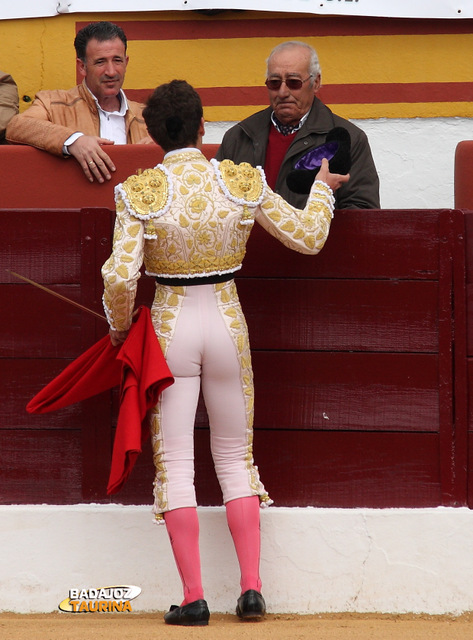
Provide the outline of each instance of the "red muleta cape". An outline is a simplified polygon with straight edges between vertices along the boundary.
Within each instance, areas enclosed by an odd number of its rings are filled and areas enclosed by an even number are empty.
[[[130,474],[144,442],[149,435],[149,427],[146,417],[148,410],[155,406],[162,391],[173,383],[174,379],[165,360],[152,324],[149,308],[140,306],[126,340],[121,346],[113,347],[109,335],[105,336],[70,364],[29,402],[26,408],[29,413],[40,414],[57,410],[98,394],[116,386],[120,386],[120,406],[112,454],[111,469],[106,494],[114,494],[120,490]]]

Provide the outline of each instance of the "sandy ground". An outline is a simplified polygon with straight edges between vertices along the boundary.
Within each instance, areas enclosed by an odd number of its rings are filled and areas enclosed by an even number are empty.
[[[155,638],[161,640],[187,640],[191,638],[198,640],[372,640],[471,640],[473,636],[473,613],[456,616],[434,616],[355,614],[309,615],[305,616],[289,615],[268,615],[264,621],[255,623],[239,621],[235,616],[218,614],[211,615],[209,626],[196,628],[172,627],[164,624],[161,614],[118,613],[114,614],[87,613],[71,614],[57,612],[49,614],[22,614],[0,613],[0,639],[8,640],[151,640]]]

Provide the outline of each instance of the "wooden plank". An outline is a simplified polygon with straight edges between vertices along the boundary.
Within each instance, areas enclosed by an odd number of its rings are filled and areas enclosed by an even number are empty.
[[[473,282],[465,284],[465,291],[467,311],[466,310],[467,318],[467,355],[472,358],[473,354],[473,291]]]
[[[85,416],[81,431],[81,457],[82,499],[86,501],[93,501],[105,497],[102,487],[106,488],[110,467],[112,440],[111,407],[111,394],[107,392],[81,403]]]
[[[422,432],[426,431],[439,432],[438,359],[436,355],[407,354],[345,353],[257,351],[252,354],[255,379],[255,429],[295,429]]]
[[[295,279],[289,280],[275,279],[241,278],[237,284],[242,306],[248,322],[252,349],[261,349],[411,352],[438,352],[437,320],[438,288],[435,282],[363,280],[358,281],[315,279]]]
[[[64,209],[46,210],[42,209],[18,210],[11,210],[0,209],[0,219],[4,238],[0,255],[0,283],[20,282],[6,273],[7,268],[43,284],[55,283],[72,284],[80,282],[80,209]]]
[[[81,482],[81,460],[80,431],[34,430],[0,430],[0,504],[72,504],[82,501]]]
[[[371,431],[378,430],[424,432],[439,432],[438,404],[438,359],[436,355],[411,354],[384,354],[260,351],[253,351],[252,356],[255,384],[255,429],[298,429]],[[196,414],[196,428],[208,428],[208,420],[204,401],[201,395]],[[112,421],[116,425],[118,401],[115,388]]]
[[[451,502],[454,506],[459,504],[464,505],[468,500],[468,406],[469,402],[468,389],[467,356],[467,327],[468,321],[466,295],[466,265],[467,257],[471,251],[466,233],[466,217],[463,212],[455,211],[452,215],[452,229],[453,311],[454,336],[453,347],[453,396],[454,409],[453,438],[453,455],[454,463],[453,494]]]
[[[438,309],[439,325],[439,380],[438,384],[439,396],[440,444],[439,457],[441,476],[441,486],[443,503],[452,506],[454,487],[453,435],[452,431],[454,417],[453,394],[453,346],[454,336],[453,313],[453,272],[452,251],[453,247],[451,219],[444,216],[440,222],[440,235],[444,240],[440,248],[440,268]]]
[[[2,359],[0,361],[0,386],[3,391],[2,413],[0,419],[0,429],[37,430],[76,430],[81,428],[87,418],[84,406],[80,403],[47,414],[35,415],[27,413],[26,408],[27,403],[65,368],[70,361],[62,359],[49,360],[45,359]]]
[[[255,380],[255,430],[304,430],[422,432],[439,432],[438,372],[438,359],[436,355],[411,354],[384,354],[260,351],[252,351],[252,357]],[[195,420],[197,428],[208,428],[208,419],[204,402],[201,396]]]
[[[423,507],[440,505],[441,499],[438,454],[439,440],[436,434],[321,432],[272,432],[263,437],[260,431],[255,438],[255,458],[258,464],[263,482],[278,506],[361,507],[375,508],[382,507]]]
[[[468,433],[468,474],[467,478],[468,486],[468,507],[473,510],[473,473],[471,473],[471,469],[473,469],[473,434],[470,430]],[[471,399],[471,393],[468,398]]]
[[[278,507],[365,507],[370,508],[389,507],[418,507],[437,506],[441,504],[440,480],[438,459],[439,439],[436,434],[368,433],[297,431],[262,431],[255,433],[255,460],[266,488]],[[196,463],[196,489],[199,505],[220,505],[222,501],[220,489],[216,479],[209,449],[209,430],[199,429],[195,433]],[[155,476],[149,449],[140,459],[126,487],[113,498],[114,502],[126,504],[152,504],[152,481]]]
[[[97,487],[106,483],[108,475],[108,462],[110,458],[112,431],[111,415],[112,411],[112,397],[110,393],[106,393],[82,403],[87,416],[82,425],[82,492],[84,500],[94,500],[101,496],[100,491]],[[102,303],[103,283],[101,276],[101,267],[110,254],[111,246],[112,214],[107,210],[96,211],[83,209],[81,221],[81,242],[82,246],[81,257],[81,304],[104,315]],[[90,314],[81,314],[82,324],[82,346],[84,350],[91,341],[96,340],[108,331],[108,323],[98,320]]]
[[[467,354],[469,357],[473,356],[473,257],[472,253],[473,239],[473,212],[463,212],[463,216],[465,227],[466,244],[467,248],[465,252],[465,282],[466,308],[467,325],[466,329],[467,333]]]
[[[473,398],[473,358],[467,358],[467,387],[468,409],[468,431],[473,433],[473,403],[470,398]]]
[[[255,458],[266,486],[278,506],[367,507],[415,507],[436,506],[441,504],[438,462],[438,437],[432,434],[379,434],[315,432],[275,432],[259,431],[255,440]],[[15,433],[15,444],[8,444],[2,431],[0,435],[2,466],[7,458],[11,461],[4,469],[0,501],[4,504],[11,502],[63,504],[81,500],[78,491],[80,463],[70,459],[69,439],[62,434],[60,442],[53,440],[49,434],[39,432],[41,440],[33,441],[30,433]],[[221,495],[215,476],[208,446],[208,431],[196,430],[196,483],[199,505],[221,505]],[[154,472],[148,443],[123,491],[112,498],[113,502],[128,504],[151,504]],[[108,502],[106,495],[106,482],[96,482],[96,501]],[[45,460],[58,460],[53,471]],[[25,441],[31,448],[25,450]]]
[[[468,246],[469,248],[473,240],[473,211],[462,211],[463,218],[464,222],[464,232]],[[466,251],[465,258],[466,280],[466,284],[473,284],[473,256],[470,251]]]
[[[81,352],[81,316],[84,312],[65,302],[26,283],[20,284],[0,285],[1,299],[8,302],[0,316],[0,356],[12,358],[74,358]],[[80,301],[80,291],[78,285],[50,285],[52,290],[73,300]]]
[[[105,316],[102,300],[103,290],[103,282],[101,274],[101,267],[111,254],[111,250],[114,215],[109,209],[82,209],[81,216],[81,304],[87,308]],[[100,338],[108,331],[108,323],[104,320],[102,321],[89,314],[81,314],[82,325],[83,349],[86,349],[91,342]]]
[[[89,314],[26,283],[0,286],[2,300],[9,300],[0,317],[0,356],[12,358],[76,358],[85,347],[82,331],[85,316]],[[50,288],[60,294],[80,303],[81,291],[78,285],[51,285]],[[87,346],[91,346],[95,340],[95,334],[88,334]],[[107,326],[105,322],[100,327],[103,336],[107,333]]]
[[[465,253],[463,226],[463,221],[459,212],[452,211],[441,214],[439,234],[442,240],[440,250],[440,268],[438,309],[439,343],[439,377],[440,461],[442,500],[443,505],[456,506],[466,503],[466,477],[463,465],[458,465],[458,456],[466,455],[464,451],[456,451],[456,446],[461,443],[455,439],[455,421],[456,417],[455,396],[455,367],[465,361],[465,352],[460,346],[456,355],[454,351],[457,331],[459,344],[463,341],[459,330],[464,323],[461,316],[464,311],[461,301],[454,300],[458,291],[459,300],[465,296],[461,291],[464,286],[465,265],[460,255]],[[467,430],[459,420],[459,430]],[[458,313],[459,326],[457,328],[455,320]],[[466,442],[462,442],[463,449],[466,449]],[[453,258],[457,252],[459,257]]]
[[[438,223],[440,211],[415,210],[407,211],[336,211],[329,237],[323,250],[316,256],[307,256],[288,249],[262,229],[259,224],[255,224],[247,248],[247,253],[241,273],[241,277],[259,277],[263,274],[268,277],[294,278],[311,277],[359,279],[376,278],[387,279],[392,278],[429,280],[438,278],[439,262],[439,250]]]

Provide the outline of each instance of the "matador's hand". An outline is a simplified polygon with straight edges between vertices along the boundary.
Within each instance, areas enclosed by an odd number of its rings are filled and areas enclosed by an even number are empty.
[[[113,346],[119,346],[119,345],[124,343],[127,337],[129,332],[127,331],[118,331],[110,329],[109,333],[111,340]]]
[[[316,177],[316,180],[320,180],[326,183],[332,190],[334,192],[344,183],[348,182],[350,175],[332,174],[329,170],[329,164],[328,160],[324,158],[322,161],[321,167]]]

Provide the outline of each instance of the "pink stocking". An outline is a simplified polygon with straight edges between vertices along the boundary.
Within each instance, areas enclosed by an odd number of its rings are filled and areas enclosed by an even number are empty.
[[[174,509],[165,513],[164,517],[174,556],[183,587],[184,599],[180,606],[203,598],[199,544],[199,525],[196,507]]]
[[[252,496],[233,500],[226,503],[226,512],[228,525],[232,535],[240,567],[241,577],[240,585],[242,594],[251,588],[261,593],[261,582],[259,574],[260,554],[260,531],[259,496]]]

